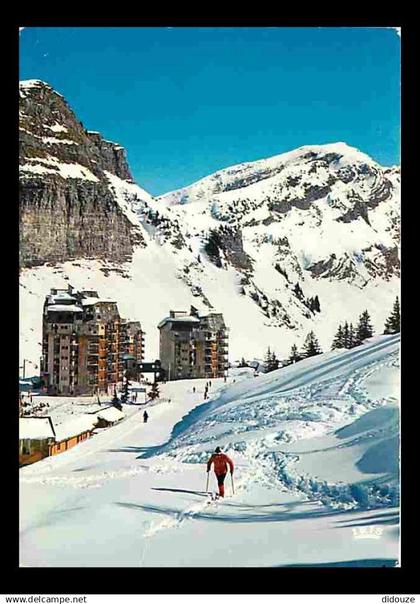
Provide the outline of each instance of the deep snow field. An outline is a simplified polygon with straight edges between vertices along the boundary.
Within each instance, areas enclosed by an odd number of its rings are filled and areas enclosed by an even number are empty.
[[[305,565],[396,566],[399,562],[399,335],[374,337],[362,346],[347,351],[333,351],[256,378],[251,370],[236,370],[225,385],[223,379],[213,380],[209,400],[203,401],[204,380],[185,380],[161,385],[161,396],[166,400],[148,409],[150,420],[144,425],[140,408],[119,423],[66,452],[20,469],[20,562],[22,566],[45,567],[237,566],[242,567]],[[218,444],[235,460],[234,495],[228,475],[225,501],[211,502],[206,492],[206,460]],[[211,473],[210,489],[216,491],[215,479]]]

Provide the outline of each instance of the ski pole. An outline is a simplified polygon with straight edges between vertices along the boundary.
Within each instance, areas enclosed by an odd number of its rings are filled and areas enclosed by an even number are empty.
[[[209,476],[209,472],[207,472],[207,476],[206,489],[206,493],[208,492]]]
[[[231,472],[231,478],[232,490],[233,494],[235,494],[234,487],[233,476]]]

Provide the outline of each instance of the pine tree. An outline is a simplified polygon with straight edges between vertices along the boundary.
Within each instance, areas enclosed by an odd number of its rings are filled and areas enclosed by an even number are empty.
[[[343,344],[346,349],[350,348],[349,343],[349,325],[347,321],[346,321],[343,328]]]
[[[356,332],[356,337],[358,344],[361,344],[364,340],[373,336],[373,330],[370,320],[371,322],[370,315],[366,309],[359,317],[359,321]]]
[[[270,347],[268,347],[264,359],[264,365],[267,373],[268,372],[270,371],[271,359],[271,351]]]
[[[313,302],[315,312],[321,312],[319,299],[317,294],[314,299],[314,304]]]
[[[355,334],[353,324],[351,323],[349,324],[348,337],[348,347],[349,349],[353,348],[356,344]]]
[[[345,348],[344,337],[344,330],[342,325],[340,324],[331,346],[332,349],[338,349]]]
[[[120,410],[122,410],[122,406],[119,399],[118,398],[117,393],[115,387],[114,389],[114,394],[112,399],[111,402],[113,406]]]
[[[126,376],[125,381],[123,387],[123,392],[121,398],[121,402],[125,404],[127,404],[129,396],[129,389],[130,383],[127,377]]]
[[[272,371],[278,369],[279,365],[279,361],[276,356],[275,352],[273,350],[271,357],[270,371]]]
[[[391,314],[386,321],[385,325],[384,334],[392,334],[400,332],[400,307],[399,300],[398,296],[397,296],[393,306],[393,309]]]
[[[239,364],[240,369],[241,368],[248,367],[248,365],[243,356]]]
[[[273,350],[272,352],[269,346],[268,348],[264,359],[264,365],[266,369],[266,373],[270,372],[276,369],[278,369],[279,363],[279,361],[276,356]]]
[[[159,398],[160,394],[158,384],[159,383],[155,382],[152,384],[152,388],[150,392],[149,393],[149,398],[152,400]]]
[[[319,343],[313,331],[311,331],[307,336],[303,348],[305,358],[321,354],[322,350],[320,348]]]
[[[290,363],[294,363],[300,361],[302,358],[301,354],[298,351],[296,344],[293,344],[291,348],[291,352],[288,360],[289,360]]]

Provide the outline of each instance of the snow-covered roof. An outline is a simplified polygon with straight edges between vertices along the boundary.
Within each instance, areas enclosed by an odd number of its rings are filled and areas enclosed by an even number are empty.
[[[56,441],[58,442],[66,439],[83,433],[93,429],[95,426],[97,421],[95,416],[85,414],[74,418],[66,422],[55,427],[56,437]]]
[[[158,325],[158,329],[162,326],[167,322],[172,322],[177,323],[175,322],[184,323],[182,322],[199,323],[200,321],[199,317],[187,315],[186,316],[176,317],[167,317],[161,321]]]
[[[93,305],[99,302],[103,302],[105,300],[102,300],[97,297],[85,297],[87,298],[82,298],[81,302],[83,306],[86,306]]]
[[[76,301],[75,297],[66,292],[59,292],[61,293],[54,294],[50,294],[48,298],[50,299],[48,300],[54,303],[65,300],[72,301]]]
[[[96,414],[99,419],[104,419],[104,420],[113,422],[118,421],[124,418],[125,414],[121,411],[114,407],[109,407],[105,409]]]
[[[38,440],[50,438],[54,439],[55,435],[53,425],[50,417],[42,418],[36,417],[19,418],[19,439],[31,439]]]
[[[64,311],[73,312],[83,312],[83,309],[82,309],[78,306],[74,304],[54,304],[52,305],[47,307],[49,312],[53,311],[56,312]]]

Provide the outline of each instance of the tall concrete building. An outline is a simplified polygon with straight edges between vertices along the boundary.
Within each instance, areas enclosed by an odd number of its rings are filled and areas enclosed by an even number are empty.
[[[123,356],[129,345],[126,336],[130,323],[121,319],[116,302],[100,299],[96,291],[76,291],[69,285],[67,289],[52,289],[50,294],[46,296],[43,312],[43,344],[41,373],[49,393],[67,395],[105,393],[110,393],[122,381],[124,366]]]
[[[228,331],[221,313],[200,313],[192,306],[189,314],[185,311],[170,311],[169,316],[162,320],[158,326],[160,333],[160,355],[161,365],[168,380],[173,380],[187,378],[210,378],[223,377],[228,366]]]
[[[121,322],[122,340],[122,344],[124,352],[132,357],[137,362],[143,361],[144,357],[144,340],[145,338],[144,333],[141,327],[141,323],[137,321],[133,322],[122,320]]]
[[[139,322],[132,322],[124,320],[121,320],[121,347],[123,354],[122,356],[127,373],[130,379],[138,379],[138,364],[144,360],[144,333]]]

